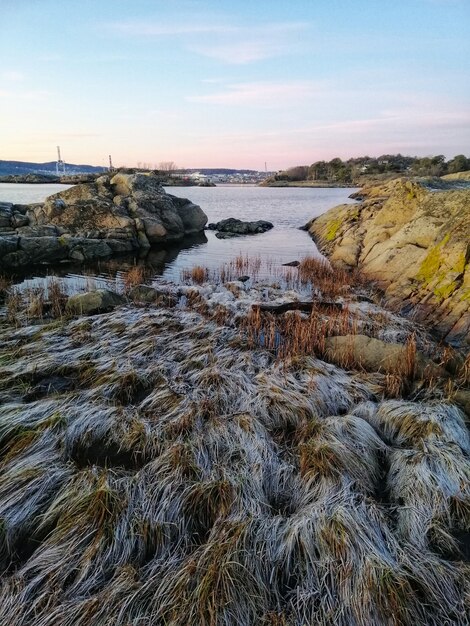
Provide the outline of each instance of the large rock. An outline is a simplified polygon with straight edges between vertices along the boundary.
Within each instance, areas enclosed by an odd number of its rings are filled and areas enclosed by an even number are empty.
[[[252,221],[244,221],[234,218],[228,218],[215,223],[208,224],[208,229],[218,231],[217,236],[220,238],[225,238],[250,234],[256,234],[263,233],[273,228],[273,224],[267,221],[262,220]]]
[[[11,228],[19,237],[19,245],[12,251],[9,245],[2,246],[0,233],[0,267],[12,268],[20,266],[61,261],[81,261],[146,248],[162,242],[179,240],[188,235],[203,231],[207,218],[201,208],[190,201],[167,194],[156,177],[142,174],[118,174],[112,177],[103,175],[92,182],[76,185],[47,198],[44,203],[21,207],[5,203],[0,205],[0,229],[4,227],[5,235],[11,235]]]
[[[401,344],[389,343],[364,335],[346,335],[330,337],[325,340],[325,355],[327,359],[340,365],[355,364],[367,371],[372,372],[411,374],[411,371],[405,371],[413,369],[416,377],[421,378],[447,378],[448,374],[444,369],[437,365],[423,354],[417,352],[413,359],[409,356],[407,346]]]
[[[77,294],[68,298],[66,305],[66,309],[67,313],[75,315],[89,315],[97,313],[110,311],[121,304],[125,303],[125,299],[117,293],[107,290],[95,290],[97,291],[88,292],[81,294]]]
[[[382,288],[388,301],[402,312],[430,325],[438,334],[452,344],[470,343],[470,272],[469,268],[470,248],[470,190],[431,191],[419,183],[398,179],[381,186],[365,189],[360,193],[363,200],[360,204],[340,205],[308,223],[308,229],[320,248],[334,263],[347,268],[357,267]]]

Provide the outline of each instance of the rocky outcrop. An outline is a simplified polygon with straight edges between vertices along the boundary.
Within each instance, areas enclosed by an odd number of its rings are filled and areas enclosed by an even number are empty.
[[[155,177],[141,174],[129,175],[119,174],[112,177],[104,176],[91,183],[79,184],[47,198],[43,204],[24,206],[3,203],[0,207],[0,267],[13,268],[41,263],[54,263],[60,261],[82,261],[140,249],[147,249],[157,243],[180,240],[185,236],[203,231],[207,218],[201,208],[188,200],[168,195]]]
[[[452,344],[470,344],[470,247],[469,243],[470,225],[470,190],[431,191],[419,183],[398,179],[379,187],[366,188],[360,192],[362,203],[337,206],[311,222],[306,226],[319,247],[334,263],[347,268],[358,268],[383,290],[388,301],[402,312],[430,325],[438,334]]]
[[[270,222],[262,220],[252,221],[244,221],[234,218],[228,218],[215,223],[211,223],[206,227],[210,230],[217,230],[216,237],[222,239],[246,235],[258,234],[263,233],[273,228],[273,224]]]

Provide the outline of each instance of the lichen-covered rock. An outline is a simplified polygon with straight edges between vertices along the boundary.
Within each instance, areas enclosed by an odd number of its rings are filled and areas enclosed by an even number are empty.
[[[420,321],[427,322],[445,339],[453,344],[465,343],[470,345],[470,276],[469,264],[470,252],[470,190],[431,191],[419,183],[399,179],[378,187],[371,187],[361,191],[362,203],[337,206],[308,224],[308,230],[321,249],[334,263],[349,268],[357,267],[383,289],[389,302]]]

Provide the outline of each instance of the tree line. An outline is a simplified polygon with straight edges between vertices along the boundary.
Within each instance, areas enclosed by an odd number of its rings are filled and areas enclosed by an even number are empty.
[[[293,167],[274,175],[271,180],[292,182],[303,181],[324,181],[329,182],[352,183],[365,176],[381,175],[390,173],[403,174],[414,176],[438,176],[470,170],[470,159],[463,154],[458,155],[447,161],[444,155],[421,157],[414,157],[398,155],[383,155],[376,158],[367,156],[349,159],[345,161],[339,158],[335,158],[329,161],[320,160],[312,164]]]

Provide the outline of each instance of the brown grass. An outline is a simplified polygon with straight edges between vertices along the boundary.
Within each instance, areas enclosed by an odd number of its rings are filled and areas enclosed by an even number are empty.
[[[184,269],[181,274],[182,278],[185,282],[189,281],[195,284],[201,285],[209,279],[209,269],[201,266],[196,266],[190,269]]]
[[[67,295],[62,289],[60,282],[54,280],[49,283],[48,290],[48,299],[51,306],[51,310],[53,318],[60,318],[64,315],[67,299]]]
[[[134,287],[139,285],[143,283],[145,279],[145,268],[140,265],[135,265],[122,274],[122,278],[124,286],[124,291],[127,292]]]
[[[330,336],[352,334],[357,334],[357,321],[355,316],[345,307],[341,309],[334,307],[329,308],[322,305],[321,309],[314,307],[308,316],[297,311],[290,312],[279,316],[263,312],[255,306],[242,323],[242,327],[247,333],[251,345],[259,345],[273,352],[281,359],[289,359],[304,355],[311,355],[322,356],[325,352],[325,339]]]
[[[1,275],[0,276],[0,293],[5,292],[8,290],[12,283],[11,279],[5,276]]]

